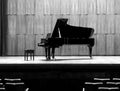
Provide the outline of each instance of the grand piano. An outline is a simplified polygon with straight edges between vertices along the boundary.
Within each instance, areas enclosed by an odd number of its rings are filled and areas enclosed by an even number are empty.
[[[46,59],[49,60],[51,59],[51,55],[54,60],[55,54],[55,48],[57,48],[63,45],[71,45],[76,44],[74,45],[82,44],[87,45],[89,49],[89,55],[91,59],[92,57],[92,48],[94,45],[94,38],[92,38],[93,32],[94,34],[94,30],[93,28],[85,27],[74,26],[67,24],[68,19],[66,18],[61,18],[57,19],[57,20],[56,24],[52,33],[48,33],[46,37],[47,38],[42,38],[40,43],[38,43],[38,46],[41,46],[45,48],[45,51]]]

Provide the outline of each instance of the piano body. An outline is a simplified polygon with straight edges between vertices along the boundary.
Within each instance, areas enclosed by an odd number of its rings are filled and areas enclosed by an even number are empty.
[[[38,46],[41,46],[45,48],[45,51],[46,59],[49,60],[51,59],[51,55],[54,60],[55,48],[57,48],[63,45],[68,45],[73,44],[71,45],[77,44],[75,45],[82,44],[87,45],[89,49],[89,55],[91,59],[92,57],[92,48],[94,45],[94,38],[91,38],[92,34],[93,36],[94,30],[95,29],[86,27],[81,27],[69,25],[67,23],[68,19],[64,18],[59,18],[61,19],[58,19],[55,26],[52,34],[50,33],[48,33],[46,38],[41,39],[41,43],[38,43]]]

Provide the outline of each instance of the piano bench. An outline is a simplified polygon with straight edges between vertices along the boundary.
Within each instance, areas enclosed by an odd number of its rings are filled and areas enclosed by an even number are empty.
[[[34,50],[28,49],[30,50],[24,50],[24,60],[27,60],[27,62],[30,55],[30,60],[34,60]]]

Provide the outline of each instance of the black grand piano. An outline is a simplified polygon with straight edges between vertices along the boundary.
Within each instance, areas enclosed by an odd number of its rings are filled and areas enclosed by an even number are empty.
[[[72,26],[67,24],[68,19],[64,18],[59,18],[59,20],[58,18],[52,34],[50,33],[47,34],[46,38],[41,39],[41,42],[37,44],[39,45],[37,46],[41,46],[45,48],[45,51],[46,59],[49,60],[51,59],[51,55],[54,60],[55,48],[57,48],[65,44],[65,45],[76,44],[84,44],[88,46],[89,50],[89,55],[91,59],[92,57],[92,48],[94,45],[94,38],[91,38],[92,34],[93,36],[94,30],[93,28],[84,27]]]

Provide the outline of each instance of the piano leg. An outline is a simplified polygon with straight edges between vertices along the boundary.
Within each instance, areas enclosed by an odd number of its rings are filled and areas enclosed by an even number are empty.
[[[89,53],[91,60],[92,58],[92,46],[88,45],[89,49]]]
[[[46,60],[48,57],[48,49],[49,48],[45,47],[45,52]]]
[[[55,47],[52,47],[52,57],[54,60],[55,48]]]
[[[50,47],[48,47],[48,55],[47,59],[50,60],[51,59],[50,56]]]

